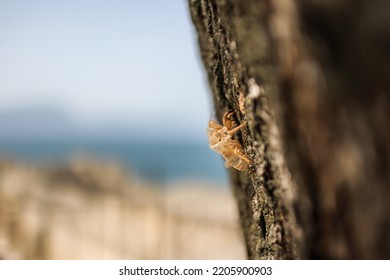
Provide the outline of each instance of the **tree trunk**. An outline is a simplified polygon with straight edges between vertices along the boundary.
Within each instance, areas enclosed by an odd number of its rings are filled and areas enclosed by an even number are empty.
[[[249,124],[236,135],[252,164],[247,172],[231,170],[230,174],[238,204],[249,259],[310,259],[314,258],[337,259],[375,259],[390,258],[390,188],[390,126],[389,122],[390,100],[388,93],[390,86],[390,2],[385,0],[342,0],[338,1],[304,0],[189,0],[191,15],[198,34],[201,53],[208,75],[218,120],[228,109],[234,109],[238,123],[245,121]]]

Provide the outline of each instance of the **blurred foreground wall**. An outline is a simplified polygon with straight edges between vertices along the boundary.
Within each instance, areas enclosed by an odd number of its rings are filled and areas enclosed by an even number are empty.
[[[54,166],[38,167],[16,164],[9,161],[2,161],[0,165],[0,258],[5,259],[239,259],[246,258],[234,202],[227,190],[219,190],[193,183],[178,184],[167,189],[154,185],[148,184],[126,174],[119,166],[88,161],[76,161],[68,166]]]

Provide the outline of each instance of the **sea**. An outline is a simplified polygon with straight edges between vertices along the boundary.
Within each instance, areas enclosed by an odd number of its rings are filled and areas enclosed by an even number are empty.
[[[11,158],[34,164],[66,163],[77,157],[86,156],[97,160],[108,161],[115,161],[122,165],[132,173],[146,180],[153,181],[161,185],[170,184],[180,181],[192,181],[209,183],[224,187],[228,186],[228,177],[226,169],[224,168],[222,158],[211,150],[206,143],[196,142],[173,142],[129,141],[103,141],[99,140],[69,141],[48,140],[36,141],[19,140],[17,141],[0,141],[0,158],[3,157]]]

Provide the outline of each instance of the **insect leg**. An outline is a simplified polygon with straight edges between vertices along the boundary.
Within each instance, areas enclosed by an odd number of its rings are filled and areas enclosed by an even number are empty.
[[[226,132],[229,134],[232,135],[246,125],[246,124],[245,120],[242,124]]]
[[[233,128],[233,127],[237,125],[236,121],[234,121],[233,114],[235,113],[234,110],[228,110],[224,115],[222,121],[224,126],[229,130]]]

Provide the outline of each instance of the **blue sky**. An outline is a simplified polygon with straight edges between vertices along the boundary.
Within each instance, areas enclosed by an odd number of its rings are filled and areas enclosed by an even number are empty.
[[[29,0],[0,1],[0,111],[15,110],[32,107],[52,107],[62,111],[78,123],[91,126],[111,123],[147,137],[173,137],[206,139],[205,130],[211,111],[210,98],[205,74],[200,61],[196,37],[185,0],[156,1],[117,0],[103,1],[81,0],[31,1]]]

